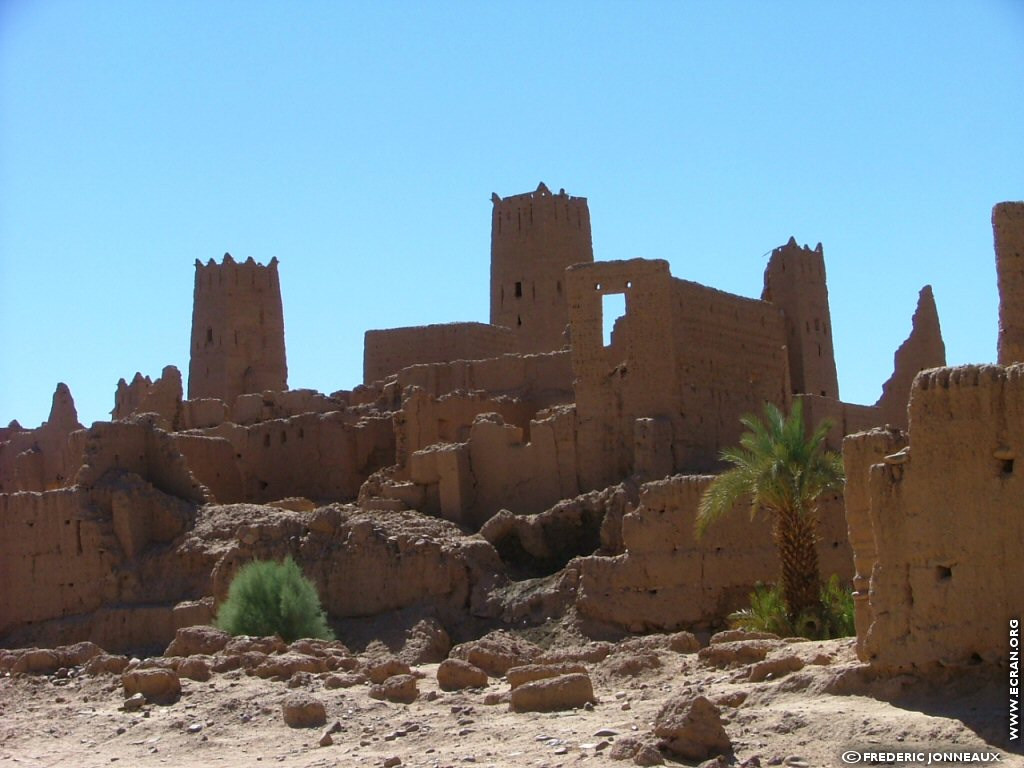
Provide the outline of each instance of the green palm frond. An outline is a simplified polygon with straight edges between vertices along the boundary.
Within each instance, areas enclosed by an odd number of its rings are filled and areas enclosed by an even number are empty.
[[[824,491],[842,488],[843,470],[841,455],[825,450],[825,439],[833,425],[826,420],[819,424],[808,439],[801,401],[797,401],[788,415],[772,403],[765,404],[763,416],[745,415],[740,419],[746,430],[740,437],[739,446],[723,450],[719,457],[733,467],[715,478],[703,496],[698,511],[696,530],[699,535],[743,498],[749,495],[751,517],[761,510],[796,510],[803,514],[813,514],[816,500]]]

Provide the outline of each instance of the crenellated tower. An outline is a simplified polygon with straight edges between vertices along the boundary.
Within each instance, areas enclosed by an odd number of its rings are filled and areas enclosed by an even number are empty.
[[[762,299],[771,302],[784,311],[791,386],[793,394],[809,394],[839,399],[838,383],[832,336],[830,312],[823,251],[820,242],[813,251],[806,246],[799,247],[792,236],[787,244],[773,250],[765,272]]]
[[[282,302],[276,257],[265,266],[249,258],[239,265],[228,253],[221,264],[211,260],[205,265],[197,260],[196,266],[188,389],[188,398],[216,398],[232,404],[238,395],[269,390],[279,391],[287,389],[287,373]]]
[[[555,196],[542,182],[534,192],[502,198],[492,194],[491,296],[490,323],[510,328],[515,334],[520,352],[545,352],[561,349],[566,343],[564,333],[570,319],[565,294],[565,269],[575,263],[593,262],[590,217],[586,198],[568,196],[563,189]]]

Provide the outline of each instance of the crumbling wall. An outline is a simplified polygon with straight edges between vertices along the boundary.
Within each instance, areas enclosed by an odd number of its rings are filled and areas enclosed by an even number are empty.
[[[910,403],[909,445],[902,457],[871,466],[868,483],[869,507],[876,558],[871,577],[870,598],[871,625],[860,645],[865,660],[883,670],[923,669],[936,664],[953,665],[979,660],[1004,664],[1007,621],[1024,613],[1024,562],[1018,553],[1024,537],[1024,485],[1020,464],[1024,451],[1024,366],[975,365],[922,372],[915,380]],[[848,477],[848,484],[865,483],[862,473]],[[857,436],[849,440],[855,445],[871,436]]]
[[[211,498],[208,490],[197,481],[171,435],[158,428],[150,415],[143,415],[130,421],[108,422],[96,422],[86,433],[82,462],[74,482],[86,489],[95,487],[108,473],[132,473],[139,476],[167,495],[198,504],[207,503]]]
[[[593,261],[589,209],[585,198],[569,196],[562,190],[555,196],[542,182],[535,192],[501,198],[493,194],[490,293],[490,323],[510,329],[515,336],[519,352],[545,352],[562,349],[567,341],[564,334],[569,318],[564,282],[565,269],[574,264]]]
[[[226,253],[220,265],[211,260],[205,265],[196,260],[188,391],[188,398],[216,398],[231,404],[239,394],[268,390],[279,391],[288,389],[283,317],[277,259],[273,258],[265,267],[250,258],[240,265]]]
[[[516,338],[512,331],[504,327],[473,322],[452,323],[366,331],[364,345],[364,365],[363,380],[365,384],[380,381],[412,365],[434,363],[449,363],[456,360],[480,360],[515,352],[517,348]]]
[[[71,483],[81,463],[84,439],[83,426],[79,423],[73,398],[66,384],[59,382],[54,393],[49,417],[39,428],[30,430],[10,429],[7,440],[0,442],[0,494],[21,491],[42,491],[64,487]]]
[[[576,426],[574,409],[567,407],[552,409],[530,423],[530,442],[524,442],[522,429],[504,422],[498,414],[483,414],[474,420],[468,439],[465,443],[440,444],[412,453],[409,465],[409,477],[413,484],[423,487],[419,497],[411,500],[411,505],[476,530],[501,509],[520,514],[541,512],[562,499],[576,496],[580,491],[576,461]]]
[[[994,206],[992,216],[995,245],[998,286],[1000,294],[998,346],[998,362],[1003,365],[1024,362],[1024,202],[1003,202]]]
[[[761,301],[744,298],[684,280],[674,280],[673,318],[676,367],[674,387],[679,399],[679,414],[673,448],[675,471],[706,471],[718,466],[718,455],[723,448],[736,444],[743,430],[740,419],[744,414],[760,414],[766,401],[785,407],[788,403],[788,374],[783,317],[776,307]]]
[[[512,354],[489,359],[471,361],[461,360],[448,364],[417,365],[399,371],[397,381],[400,392],[411,386],[417,386],[436,399],[455,391],[481,391],[490,396],[511,395],[532,403],[537,409],[573,402],[573,376],[571,358],[568,351],[524,355]]]
[[[931,286],[927,285],[920,292],[917,307],[912,319],[912,330],[905,342],[899,347],[894,356],[894,373],[884,385],[882,395],[876,404],[879,409],[882,422],[906,431],[908,426],[907,411],[912,384],[918,372],[926,369],[946,366],[945,348]]]
[[[678,412],[675,324],[666,320],[672,317],[673,289],[667,261],[635,259],[575,265],[566,272],[571,317],[572,359],[578,428],[577,461],[581,490],[594,490],[611,485],[631,473],[633,464],[633,421],[642,417],[661,417],[673,422]],[[626,311],[610,346],[603,345],[603,295],[623,294]]]
[[[120,552],[111,530],[93,517],[84,502],[84,496],[77,488],[42,492],[0,494],[0,604],[0,637],[23,625],[89,612],[99,607]]]
[[[780,310],[762,301],[747,299],[671,277],[666,261],[637,260],[578,265],[567,271],[572,318],[573,366],[580,433],[578,461],[583,489],[604,487],[638,470],[644,476],[713,468],[720,450],[739,439],[741,415],[761,410],[765,401],[786,405],[789,399],[784,329]],[[602,296],[621,293],[625,296],[626,314],[617,324],[610,346],[602,343]]]
[[[238,396],[231,407],[231,421],[238,424],[249,425],[265,421],[288,418],[311,413],[326,413],[336,411],[343,411],[349,406],[349,399],[342,393],[326,395],[310,389],[299,389],[280,391],[265,391],[258,393],[248,393]]]
[[[832,337],[830,310],[823,252],[820,242],[813,251],[806,246],[800,247],[792,236],[787,244],[773,250],[765,271],[762,297],[784,311],[791,391],[795,394],[804,393],[839,399],[839,392]]]
[[[367,417],[336,411],[321,414],[311,413],[244,426],[226,423],[212,429],[195,433],[211,437],[225,438],[233,449],[242,485],[242,499],[251,502],[273,501],[294,496],[326,501],[349,500],[357,497],[360,486],[374,471],[395,463],[395,436],[390,416]],[[223,448],[210,446],[202,449],[182,443],[183,452],[209,450],[225,455]],[[232,483],[230,468],[218,464],[217,469]]]
[[[411,387],[405,390],[401,410],[394,415],[396,446],[396,461],[400,468],[407,468],[410,457],[415,452],[437,443],[454,443],[467,441],[475,418],[484,413],[497,413],[508,423],[528,430],[530,420],[536,415],[536,410],[530,403],[507,396],[490,397],[482,392],[453,392],[436,399],[417,387]]]
[[[713,479],[709,476],[675,476],[641,486],[639,507],[623,515],[621,531],[624,553],[612,557],[594,556],[575,560],[581,578],[576,606],[583,615],[636,632],[721,627],[728,613],[748,605],[750,593],[758,582],[777,581],[779,573],[778,553],[771,537],[770,518],[764,515],[751,522],[745,509],[738,509],[714,524],[700,540],[693,531],[700,497]],[[819,502],[819,558],[823,577],[834,573],[847,582],[852,575],[851,552],[847,540],[841,495],[826,495]]]
[[[112,420],[123,420],[142,413],[156,413],[159,417],[157,425],[168,432],[181,428],[183,413],[182,397],[183,393],[181,374],[175,366],[166,366],[162,371],[162,375],[154,382],[149,377],[137,372],[129,385],[123,378],[118,381]]]
[[[842,448],[846,481],[844,496],[848,534],[854,560],[853,592],[858,654],[863,658],[863,645],[873,618],[869,598],[870,579],[877,557],[874,535],[871,522],[871,494],[869,488],[870,469],[873,465],[883,463],[900,464],[906,461],[906,433],[896,428],[888,427],[874,429],[849,436],[843,440]]]
[[[175,447],[185,458],[196,480],[208,489],[212,495],[212,501],[222,504],[235,503],[245,501],[245,490],[238,458],[234,447],[230,441],[224,438],[189,432],[180,432],[172,435]]]

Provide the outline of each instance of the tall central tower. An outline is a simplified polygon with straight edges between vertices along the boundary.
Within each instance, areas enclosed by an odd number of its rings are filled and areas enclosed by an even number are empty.
[[[264,267],[250,258],[240,265],[228,253],[220,265],[211,260],[205,265],[197,260],[196,265],[188,390],[188,398],[217,398],[231,405],[238,395],[268,390],[281,391],[287,389],[287,374],[282,303],[276,257]]]
[[[519,350],[526,353],[547,352],[565,347],[564,331],[569,322],[568,306],[565,295],[565,269],[574,264],[593,261],[590,217],[586,198],[568,196],[563,189],[555,196],[542,182],[535,192],[501,198],[494,194],[492,220],[490,323],[511,328],[517,338]]]

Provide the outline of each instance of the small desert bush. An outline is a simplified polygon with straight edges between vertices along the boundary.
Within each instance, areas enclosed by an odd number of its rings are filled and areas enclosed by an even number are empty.
[[[244,566],[233,579],[226,602],[221,606],[215,622],[216,626],[234,635],[268,636],[277,635],[287,642],[302,638],[333,639],[314,584],[304,576],[290,555],[283,562],[265,561],[254,561]]]
[[[818,609],[801,613],[794,622],[788,618],[781,585],[758,584],[750,597],[750,607],[735,612],[728,617],[732,628],[775,633],[782,637],[803,637],[815,640],[821,640],[855,635],[854,618],[854,604],[851,590],[842,585],[837,575],[833,575],[822,587]]]

